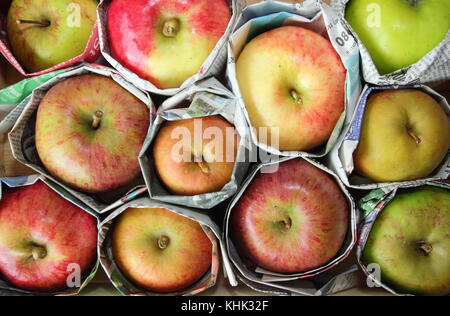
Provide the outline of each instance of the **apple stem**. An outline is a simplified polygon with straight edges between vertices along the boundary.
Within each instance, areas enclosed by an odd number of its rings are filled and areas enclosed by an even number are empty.
[[[16,23],[21,24],[29,24],[38,25],[42,27],[49,27],[51,24],[51,22],[49,21],[42,22],[40,21],[26,20],[20,19],[16,21],[18,22]]]
[[[43,259],[47,256],[47,252],[45,248],[40,246],[33,246],[32,249],[31,253],[34,260]]]
[[[278,226],[282,232],[286,233],[287,232],[291,229],[292,225],[292,221],[291,218],[288,217],[288,218],[278,222]]]
[[[299,93],[294,89],[293,88],[290,92],[291,97],[292,97],[297,104],[302,105],[303,105],[303,101]]]
[[[409,0],[410,3],[413,7],[417,7],[418,5],[419,0]]]
[[[417,244],[419,252],[420,252],[425,256],[429,256],[431,253],[433,249],[432,245],[431,244],[424,241],[420,241],[422,242],[418,242]]]
[[[164,36],[171,38],[175,37],[176,36],[180,26],[179,20],[175,18],[171,18],[164,23],[162,32]]]
[[[417,145],[419,145],[421,142],[421,138],[415,134],[414,133],[411,128],[408,128],[407,131],[410,137],[414,140]]]
[[[163,250],[167,248],[170,242],[170,240],[168,236],[162,235],[157,241],[157,246],[158,244],[159,249]]]
[[[209,171],[209,167],[207,163],[203,161],[199,161],[201,162],[197,162],[197,164],[203,173],[208,174],[210,170]]]
[[[93,116],[92,127],[95,131],[96,130],[100,127],[101,121],[103,117],[103,112],[101,111],[96,111]]]

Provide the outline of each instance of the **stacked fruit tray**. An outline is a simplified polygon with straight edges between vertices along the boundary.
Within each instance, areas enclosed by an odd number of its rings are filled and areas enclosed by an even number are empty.
[[[450,110],[450,2],[446,0],[335,0],[331,1],[159,0],[13,0],[1,2],[0,50],[2,54],[0,74],[0,295],[113,295],[144,296],[171,295],[291,295],[377,294],[446,296],[450,294]]]

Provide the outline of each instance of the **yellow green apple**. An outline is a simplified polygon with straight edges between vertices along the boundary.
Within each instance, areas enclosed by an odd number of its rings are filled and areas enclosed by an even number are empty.
[[[436,169],[446,156],[450,143],[450,127],[448,117],[439,104],[430,96],[421,90],[413,89],[399,89],[376,92],[369,96],[366,106],[359,144],[354,154],[354,163],[356,171],[360,174],[376,182],[389,182],[413,180],[427,177]]]
[[[96,9],[98,4],[98,0],[13,0],[8,12],[7,23],[8,38],[15,56],[25,69],[31,72],[41,71],[81,55],[84,51],[91,35],[96,21]]]

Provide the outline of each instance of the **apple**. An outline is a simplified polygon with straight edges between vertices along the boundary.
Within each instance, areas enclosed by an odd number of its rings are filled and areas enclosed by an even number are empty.
[[[239,144],[239,137],[234,126],[218,115],[207,117],[166,122],[161,128],[155,139],[153,150],[154,165],[157,175],[167,189],[172,193],[176,195],[190,196],[219,191],[231,180]]]
[[[320,35],[304,28],[293,26],[285,26],[263,33],[252,40],[246,45],[238,58],[236,66],[237,81],[248,113],[251,125],[256,128],[260,142],[272,145],[271,141],[274,127],[279,129],[279,151],[294,151],[311,150],[325,143],[329,138],[344,109],[346,71],[338,55],[329,41]],[[269,128],[267,140],[259,135],[260,128]],[[278,147],[274,143],[272,147]]]
[[[212,260],[212,242],[198,223],[192,220],[168,210],[160,208],[146,208],[136,209],[130,208],[120,215],[114,225],[111,236],[113,255],[121,271],[135,284],[147,290],[160,293],[169,293],[184,290],[199,280],[210,268]]]
[[[273,272],[284,273],[297,273],[304,272],[321,267],[332,260],[338,253],[343,245],[349,224],[349,206],[343,193],[331,176],[303,159],[297,159],[280,163],[278,170],[273,173],[260,173],[255,176],[231,212],[230,225],[230,236],[240,255],[251,264]]]
[[[425,295],[450,295],[450,240],[449,236],[450,226],[450,191],[441,188],[426,186],[398,193],[392,201],[387,204],[376,220],[372,228],[363,252],[362,261],[365,265],[375,263],[380,265],[381,281],[392,286],[399,291],[404,291],[410,294]]]
[[[450,2],[446,0],[367,0],[350,0],[346,7],[345,18],[356,33],[370,54],[374,63],[381,75],[385,75],[409,66],[417,62],[439,44],[445,37],[450,28]]]
[[[45,293],[55,292],[67,288],[67,279],[73,271],[69,268],[71,264],[77,264],[82,275],[88,273],[95,263],[97,243],[97,221],[93,216],[63,198],[42,182],[38,182],[32,185],[6,190],[3,194],[0,203],[0,273],[9,283],[18,288],[30,291]]]
[[[387,90],[370,94],[366,106],[359,144],[354,154],[354,160],[355,170],[360,174],[376,182],[391,182],[413,180],[427,177],[436,169],[446,156],[450,143],[450,127],[448,117],[442,108],[431,96],[419,90],[409,89],[400,89],[396,90]]]
[[[199,72],[202,65],[226,30],[231,18],[230,10],[226,0],[113,0],[109,6],[107,20],[107,29],[111,54],[120,64],[137,74],[141,78],[149,81],[158,88],[162,89],[179,88],[185,80]]]
[[[96,21],[96,9],[99,1],[93,0],[13,0],[8,12],[7,23],[7,34],[14,54],[18,61],[30,72],[36,72],[44,70],[80,55],[84,52]]]
[[[55,177],[70,186],[78,190],[89,193],[100,193],[120,188],[135,179],[140,173],[138,156],[147,134],[150,122],[150,114],[146,105],[122,87],[112,79],[101,75],[89,74],[70,78],[58,83],[47,92],[39,105],[37,113],[35,138],[37,151],[44,167]]]

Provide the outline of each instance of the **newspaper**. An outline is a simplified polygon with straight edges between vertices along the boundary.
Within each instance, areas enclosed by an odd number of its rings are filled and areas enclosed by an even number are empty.
[[[252,149],[248,129],[245,118],[233,94],[224,87],[220,82],[213,78],[201,81],[176,95],[166,100],[158,109],[157,117],[151,129],[150,136],[145,143],[139,159],[150,195],[153,199],[174,204],[204,209],[210,209],[234,195],[245,176],[250,165],[248,152]],[[152,145],[163,123],[167,121],[174,121],[215,115],[220,115],[230,123],[234,125],[240,137],[236,161],[230,181],[220,191],[193,196],[178,196],[169,193],[160,182],[155,171],[152,152]],[[189,108],[185,108],[186,101],[190,102]]]
[[[24,100],[18,107],[25,107],[13,128],[9,134],[9,140],[14,158],[20,162],[59,184],[81,201],[99,213],[104,213],[127,202],[129,200],[146,191],[143,179],[137,179],[132,183],[123,188],[102,194],[94,195],[85,194],[69,187],[48,173],[41,163],[35,147],[35,143],[34,136],[35,132],[34,128],[36,116],[35,115],[40,102],[44,96],[47,90],[59,82],[64,80],[70,77],[89,73],[93,73],[105,76],[110,77],[147,105],[150,111],[151,123],[156,111],[153,103],[148,94],[140,90],[124,79],[114,70],[108,67],[85,64],[62,73],[51,79],[34,90],[31,95]]]
[[[255,132],[251,128],[251,136],[254,143],[264,150],[275,155],[295,157],[295,156],[322,157],[326,155],[335,144],[343,126],[346,116],[351,116],[355,108],[362,87],[360,77],[360,60],[358,46],[355,39],[350,35],[349,31],[331,7],[321,1],[307,0],[301,3],[287,3],[276,1],[261,2],[247,7],[241,13],[233,30],[228,48],[228,56],[227,74],[228,83],[238,98],[246,116],[247,120],[250,124],[249,114],[246,110],[236,77],[236,62],[246,43],[259,34],[282,26],[289,25],[301,26],[320,34],[326,34],[340,57],[347,71],[345,94],[345,109],[337,123],[327,143],[315,151],[305,152],[294,152],[280,151],[275,148],[259,142]]]
[[[330,167],[340,178],[346,186],[356,189],[370,190],[383,187],[388,187],[397,186],[405,182],[383,183],[376,183],[353,172],[354,171],[353,154],[356,150],[359,142],[366,103],[371,93],[382,90],[401,89],[409,88],[410,89],[420,89],[434,98],[441,106],[447,114],[450,122],[450,107],[445,98],[427,86],[421,85],[399,86],[371,86],[367,85],[364,89],[361,95],[358,106],[352,118],[346,121],[345,128],[338,141],[336,147],[333,148],[329,156],[326,157],[326,165]],[[426,179],[421,179],[405,183],[422,183],[433,180],[446,179],[450,174],[450,151],[446,158],[436,170]]]
[[[416,188],[422,186],[431,186],[438,187],[450,190],[450,185],[440,182],[429,181],[431,182],[417,183],[407,183],[400,186],[387,188],[387,187],[374,190],[359,201],[358,206],[362,213],[363,218],[359,234],[359,240],[356,249],[356,255],[358,263],[363,271],[368,277],[373,285],[377,287],[381,287],[395,295],[406,296],[411,296],[411,293],[405,293],[394,290],[393,288],[383,283],[382,280],[377,279],[374,275],[362,261],[362,257],[364,249],[372,228],[379,214],[381,213],[388,203],[394,199],[399,190],[402,190]]]
[[[10,45],[7,38],[6,25],[6,17],[0,14],[0,53],[2,53],[11,65],[19,71],[23,76],[30,77],[38,76],[47,73],[52,72],[56,70],[63,69],[84,62],[90,63],[95,62],[99,59],[101,55],[100,51],[98,35],[98,22],[95,23],[92,33],[86,45],[84,52],[80,55],[56,65],[48,69],[33,73],[29,73],[17,60],[12,52]]]
[[[76,205],[96,218],[98,223],[100,223],[98,215],[86,205],[81,202],[63,188],[42,176],[38,175],[31,175],[29,176],[6,178],[0,178],[0,201],[2,198],[4,189],[11,188],[16,188],[34,184],[38,181],[42,181],[45,183],[63,198]],[[23,290],[15,287],[0,278],[0,296],[7,296],[11,295],[18,296],[41,296],[56,295],[61,296],[76,295],[80,293],[95,276],[99,265],[99,260],[97,260],[90,272],[85,276],[84,276],[80,288],[71,288],[53,293],[40,293]]]
[[[108,39],[106,25],[108,8],[111,0],[101,0],[97,13],[99,21],[99,34],[101,51],[105,59],[127,79],[141,89],[147,91],[157,94],[171,96],[190,86],[199,80],[212,76],[216,76],[221,74],[227,58],[226,44],[236,20],[237,15],[246,4],[245,0],[226,0],[232,11],[232,17],[226,31],[202,66],[197,74],[187,79],[179,88],[167,89],[159,89],[149,81],[145,80],[126,68],[113,58],[111,54]]]
[[[178,295],[189,296],[198,294],[215,285],[216,284],[220,263],[220,253],[221,249],[219,247],[221,236],[220,230],[217,226],[207,215],[199,213],[189,209],[175,206],[152,200],[147,197],[144,197],[130,202],[122,206],[110,214],[100,225],[100,229],[98,245],[100,261],[108,277],[116,288],[122,295],[135,296],[171,296]],[[211,262],[211,269],[197,282],[189,288],[175,293],[157,293],[143,290],[133,283],[123,274],[115,261],[113,253],[111,237],[109,232],[114,224],[114,219],[129,208],[164,208],[198,222],[211,240],[213,248]]]
[[[306,157],[301,158],[283,157],[278,161],[260,164],[249,176],[244,183],[229,205],[225,215],[224,226],[224,233],[227,253],[234,266],[238,278],[254,289],[280,295],[328,295],[354,287],[357,285],[356,270],[354,266],[351,267],[340,276],[333,274],[330,275],[329,280],[320,286],[317,285],[321,274],[337,266],[345,260],[350,254],[357,241],[357,225],[359,221],[359,214],[356,209],[353,199],[339,178],[324,166],[317,162]],[[335,258],[325,265],[318,268],[300,273],[286,274],[272,272],[258,267],[254,270],[250,270],[241,259],[230,237],[230,218],[234,207],[246,190],[255,176],[263,169],[292,159],[304,159],[318,168],[331,175],[339,186],[347,199],[350,211],[348,232],[344,244],[342,248]]]
[[[362,61],[362,67],[364,78],[366,82],[378,85],[402,85],[426,83],[435,83],[450,79],[450,29],[444,40],[437,46],[420,60],[416,63],[408,67],[387,75],[380,75],[369,53],[364,45],[348,23],[344,20],[346,4],[351,0],[332,0],[332,5],[344,22],[347,28],[351,30],[353,35],[357,39]]]
[[[24,100],[29,97],[32,91],[54,77],[70,69],[65,69],[63,70],[59,70],[31,78],[20,81],[20,82],[6,88],[0,90],[0,135],[9,132],[22,112],[26,103]]]

